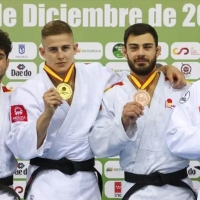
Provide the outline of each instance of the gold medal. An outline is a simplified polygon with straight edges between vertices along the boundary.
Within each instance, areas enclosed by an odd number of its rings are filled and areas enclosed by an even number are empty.
[[[65,100],[69,99],[72,95],[72,89],[70,85],[66,83],[61,83],[57,86],[57,90],[62,98]]]
[[[133,97],[134,101],[135,101],[141,104],[141,105],[145,106],[149,104],[151,98],[149,94],[146,90],[142,90],[138,89],[137,92],[136,91]]]

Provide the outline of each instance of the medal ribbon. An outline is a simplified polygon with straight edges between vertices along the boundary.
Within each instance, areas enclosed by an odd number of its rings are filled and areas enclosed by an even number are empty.
[[[60,82],[64,82],[68,83],[70,79],[75,66],[74,62],[69,68],[66,73],[65,78],[63,79],[53,71],[50,67],[46,65],[46,64],[45,62],[44,68],[43,68],[46,73],[55,78],[58,80],[62,81]]]
[[[130,74],[131,81],[136,85],[138,89],[140,89],[144,90],[152,83],[156,76],[157,72],[158,71],[154,71],[154,72],[150,74],[150,75],[143,84],[132,74]]]

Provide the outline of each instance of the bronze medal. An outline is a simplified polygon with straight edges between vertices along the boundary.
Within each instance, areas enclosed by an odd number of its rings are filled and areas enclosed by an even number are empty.
[[[57,86],[57,90],[62,98],[65,100],[68,100],[72,95],[72,89],[70,85],[66,83],[61,83]]]
[[[136,91],[133,97],[134,101],[138,102],[139,103],[144,106],[148,105],[150,101],[150,99],[151,99],[149,94],[146,90],[142,90],[138,89],[137,92]]]

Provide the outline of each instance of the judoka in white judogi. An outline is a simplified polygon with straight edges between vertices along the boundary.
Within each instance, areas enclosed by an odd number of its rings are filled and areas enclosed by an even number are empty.
[[[17,162],[15,158],[5,143],[8,132],[9,134],[10,128],[9,112],[10,108],[10,92],[6,87],[1,84],[0,85],[0,178],[5,178],[9,176],[13,175],[17,167]],[[13,200],[14,198],[13,196],[7,193],[4,193],[0,191],[0,199],[5,200]]]
[[[170,150],[174,155],[179,156],[183,158],[190,159],[195,159],[200,160],[200,147],[199,143],[200,139],[200,81],[197,81],[192,85],[188,91],[180,98],[178,106],[175,109],[171,117],[170,123],[169,127],[167,131],[167,143]],[[200,199],[200,197],[198,194],[198,199]]]
[[[39,116],[43,113],[44,109],[43,95],[49,88],[54,87],[46,72],[42,72],[20,86],[13,92],[11,100],[12,112],[11,119],[13,123],[11,125],[12,129],[7,140],[7,144],[12,151],[15,152],[15,155],[23,159],[30,159],[37,157],[47,158],[57,160],[64,157],[74,161],[80,161],[87,160],[94,157],[89,145],[88,134],[98,114],[102,100],[104,89],[119,81],[119,76],[107,69],[97,64],[81,65],[75,64],[76,71],[75,90],[71,106],[65,101],[56,110],[52,118],[48,128],[47,135],[41,147],[37,150],[37,141],[36,122]],[[78,172],[72,176],[64,174],[57,170],[46,170],[39,174],[33,184],[28,195],[27,199],[39,200],[44,199],[53,200],[57,199],[61,200],[100,200],[101,198],[95,173],[91,172]],[[36,168],[35,166],[30,166],[28,172],[28,180],[30,175]]]
[[[169,173],[188,167],[189,160],[172,155],[167,146],[166,141],[166,130],[172,113],[182,94],[186,89],[179,90],[173,89],[162,73],[161,73],[152,98],[150,107],[146,106],[145,105],[144,116],[137,119],[136,124],[130,128],[125,133],[121,120],[123,106],[128,102],[133,102],[133,96],[136,90],[128,78],[125,79],[122,86],[115,86],[106,92],[103,99],[102,109],[99,114],[98,118],[89,136],[90,145],[94,153],[97,157],[101,157],[120,156],[120,163],[122,170],[137,174],[149,174],[156,171],[163,173]],[[163,187],[149,186],[145,187],[139,190],[132,195],[128,200],[193,200],[193,195],[189,190],[168,185],[161,186]],[[123,182],[123,196],[133,184],[128,182]],[[184,181],[191,186],[193,185],[187,177]]]

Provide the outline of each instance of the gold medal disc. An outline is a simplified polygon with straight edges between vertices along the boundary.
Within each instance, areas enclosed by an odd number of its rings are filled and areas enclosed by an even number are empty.
[[[69,99],[72,95],[72,89],[70,85],[66,83],[61,83],[57,86],[57,90],[63,99],[65,100]]]
[[[144,106],[148,105],[150,101],[150,97],[149,93],[145,90],[138,90],[134,95],[133,97],[134,101],[138,102],[139,103]]]

